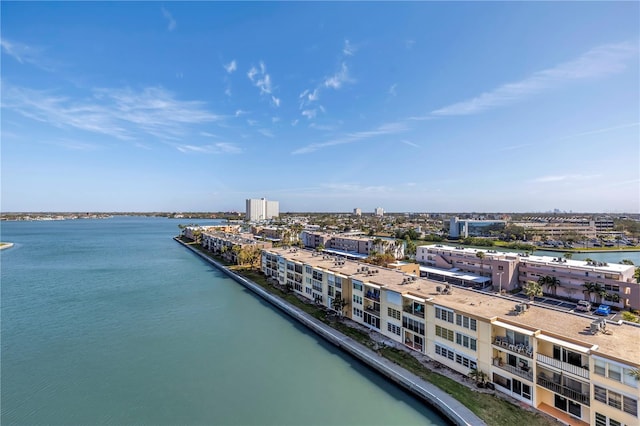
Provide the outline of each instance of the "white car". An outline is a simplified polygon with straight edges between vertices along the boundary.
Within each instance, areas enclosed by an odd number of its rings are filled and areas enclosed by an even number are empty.
[[[592,308],[592,306],[590,302],[586,301],[578,301],[575,310],[577,311],[590,312]]]

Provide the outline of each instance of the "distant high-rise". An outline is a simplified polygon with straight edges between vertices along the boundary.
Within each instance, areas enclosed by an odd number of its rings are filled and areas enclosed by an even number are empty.
[[[279,216],[279,201],[269,201],[264,198],[259,199],[246,199],[246,219],[249,221],[258,221],[271,219]]]
[[[378,216],[383,216],[384,214],[384,209],[381,207],[376,207],[374,211],[375,215]]]
[[[354,215],[359,216],[361,216],[362,212],[360,208],[355,208],[353,211]]]

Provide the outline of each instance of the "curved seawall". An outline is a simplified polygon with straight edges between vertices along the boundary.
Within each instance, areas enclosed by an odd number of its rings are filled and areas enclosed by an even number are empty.
[[[431,405],[447,419],[455,425],[486,425],[483,421],[465,406],[432,384],[423,380],[417,376],[385,358],[378,355],[359,343],[307,314],[278,297],[271,294],[255,283],[233,272],[220,263],[180,240],[178,237],[173,239],[222,271],[227,275],[304,325],[328,341],[349,353],[397,384],[408,390]]]

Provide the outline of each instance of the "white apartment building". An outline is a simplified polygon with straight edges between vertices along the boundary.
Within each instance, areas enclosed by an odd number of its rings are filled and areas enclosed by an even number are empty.
[[[357,216],[361,216],[362,214],[362,210],[360,208],[356,208],[353,210],[353,214]]]
[[[259,199],[246,199],[246,220],[253,222],[268,220],[279,216],[279,202],[267,200],[264,197]]]
[[[382,217],[384,214],[384,209],[381,207],[376,207],[374,211],[375,216],[377,216]]]

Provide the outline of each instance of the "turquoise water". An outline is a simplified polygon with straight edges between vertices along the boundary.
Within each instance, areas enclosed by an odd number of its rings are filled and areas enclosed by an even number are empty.
[[[633,261],[635,265],[640,266],[640,251],[631,251],[629,252],[599,252],[577,253],[572,253],[572,259],[579,260],[583,260],[587,258],[598,261],[612,263],[620,263],[623,259],[627,259]],[[542,255],[546,256],[563,257],[565,253],[561,252],[556,252],[539,250],[534,252],[535,255]]]
[[[1,222],[1,240],[15,242],[15,247],[1,252],[1,273],[1,423],[25,425],[57,424],[66,425],[411,425],[446,424],[429,407],[299,326],[173,241],[179,221],[161,218],[118,217],[111,219],[50,222]]]

